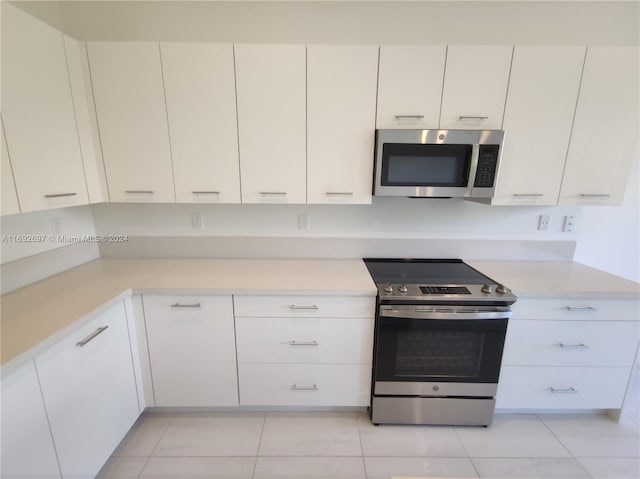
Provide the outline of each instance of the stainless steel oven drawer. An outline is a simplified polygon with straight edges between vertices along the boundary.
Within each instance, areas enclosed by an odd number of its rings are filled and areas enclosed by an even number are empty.
[[[487,426],[491,424],[496,400],[492,398],[485,399],[441,398],[374,397],[372,403],[372,423],[377,424],[414,424],[437,425],[464,425]]]

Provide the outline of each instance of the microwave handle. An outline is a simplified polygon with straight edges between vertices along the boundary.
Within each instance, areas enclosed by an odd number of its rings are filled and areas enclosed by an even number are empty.
[[[471,162],[469,172],[469,177],[467,187],[467,192],[464,197],[470,197],[473,189],[474,184],[478,166],[480,145],[478,144],[473,144],[471,154]]]

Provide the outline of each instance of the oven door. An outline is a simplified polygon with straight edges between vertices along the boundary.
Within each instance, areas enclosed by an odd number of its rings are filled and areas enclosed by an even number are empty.
[[[508,320],[511,314],[509,307],[444,307],[396,305],[380,305],[378,319],[374,370],[374,395],[493,397],[496,393]]]

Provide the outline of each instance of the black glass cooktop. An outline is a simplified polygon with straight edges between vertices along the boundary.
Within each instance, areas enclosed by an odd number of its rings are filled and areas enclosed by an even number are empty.
[[[465,285],[495,283],[492,279],[482,274],[459,259],[389,259],[365,258],[364,261],[375,283],[380,284],[393,283],[428,285]]]

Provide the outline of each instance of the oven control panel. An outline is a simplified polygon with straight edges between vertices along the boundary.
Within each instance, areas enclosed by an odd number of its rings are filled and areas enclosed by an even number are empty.
[[[445,302],[498,302],[506,304],[513,304],[517,298],[508,288],[501,284],[448,285],[423,285],[396,283],[378,284],[378,294],[381,300],[408,301],[428,302],[432,301]]]

